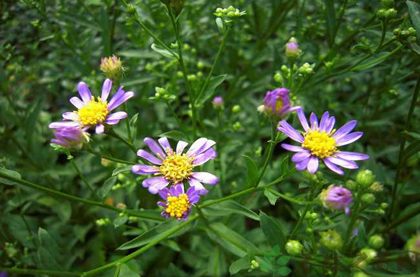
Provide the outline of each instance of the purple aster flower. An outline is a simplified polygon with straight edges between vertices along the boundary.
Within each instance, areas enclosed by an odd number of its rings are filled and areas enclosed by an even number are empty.
[[[107,100],[112,88],[112,82],[110,79],[106,79],[103,85],[101,97],[93,97],[88,87],[83,81],[78,84],[78,89],[81,99],[77,97],[71,97],[70,102],[79,110],[72,112],[67,112],[63,114],[63,119],[70,121],[56,122],[56,126],[78,126],[84,128],[96,127],[95,131],[98,135],[104,133],[105,128],[104,124],[111,125],[117,124],[122,119],[127,118],[127,113],[120,111],[121,112],[110,113],[116,108],[134,96],[134,92],[124,92],[122,85],[113,96],[109,102]]]
[[[0,272],[0,277],[7,277],[8,276],[7,272]]]
[[[289,89],[285,88],[278,88],[272,91],[268,91],[264,99],[264,105],[265,109],[268,113],[273,114],[280,116],[283,116],[293,111],[300,109],[300,107],[290,107]]]
[[[349,205],[353,202],[353,198],[350,191],[347,189],[342,187],[331,185],[328,188],[323,190],[320,195],[320,198],[324,206],[325,207],[330,208],[334,210],[344,210],[346,214],[349,214],[350,210],[349,209]]]
[[[312,175],[317,171],[319,164],[319,158],[323,161],[328,168],[338,174],[343,175],[344,173],[340,167],[351,169],[357,169],[358,167],[354,161],[369,159],[369,156],[364,154],[352,152],[338,151],[338,147],[349,144],[359,139],[364,134],[360,132],[349,133],[356,127],[357,121],[353,120],[347,123],[337,130],[334,129],[335,119],[334,115],[330,117],[328,112],[325,112],[322,117],[320,123],[314,113],[311,114],[310,119],[311,126],[309,126],[302,109],[298,109],[297,112],[299,119],[304,130],[303,135],[285,121],[279,122],[278,130],[282,132],[292,139],[300,143],[301,147],[287,144],[280,145],[285,149],[297,153],[292,156],[292,161],[296,163],[296,169],[301,170],[307,169]]]
[[[199,201],[200,196],[198,191],[193,186],[188,189],[185,194],[184,187],[182,183],[170,187],[170,189],[165,188],[159,191],[159,195],[166,201],[164,202],[160,201],[156,204],[163,207],[164,209],[161,214],[163,216],[167,219],[174,217],[180,220],[187,220],[189,215],[191,211],[191,206],[195,204]]]
[[[49,128],[55,129],[55,137],[57,138],[51,140],[52,143],[60,145],[66,148],[71,148],[80,149],[85,142],[89,142],[90,138],[89,133],[85,132],[87,128],[82,129],[76,126],[63,126],[59,124],[55,123],[50,123]]]
[[[136,174],[145,175],[153,174],[158,176],[145,179],[142,184],[145,187],[147,187],[150,193],[155,194],[166,187],[169,183],[176,184],[181,184],[185,179],[200,194],[206,194],[207,192],[202,183],[213,185],[217,184],[219,180],[215,175],[205,172],[193,172],[194,167],[201,165],[216,157],[216,151],[212,148],[217,142],[203,138],[199,138],[194,142],[186,153],[183,152],[188,143],[183,141],[177,143],[176,151],[173,151],[166,136],[158,140],[159,144],[150,138],[145,138],[144,141],[149,148],[155,155],[153,155],[144,150],[138,150],[137,155],[155,165],[133,165],[132,172]]]
[[[212,102],[214,108],[216,109],[220,108],[219,109],[223,108],[224,104],[224,101],[222,97],[221,96],[218,96],[214,97],[214,98]]]

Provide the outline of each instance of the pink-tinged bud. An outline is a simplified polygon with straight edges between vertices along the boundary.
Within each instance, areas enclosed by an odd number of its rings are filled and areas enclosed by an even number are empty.
[[[121,76],[124,71],[121,60],[117,57],[114,55],[110,57],[101,58],[101,62],[100,67],[101,71],[105,74],[107,78],[111,79],[114,82],[118,81],[121,77]]]
[[[344,210],[346,214],[349,214],[350,210],[349,209],[349,205],[353,202],[353,198],[350,191],[347,189],[342,187],[330,185],[328,188],[323,190],[320,195],[320,198],[324,206],[324,207],[329,208],[335,210]]]
[[[224,101],[222,97],[221,96],[218,96],[214,97],[214,98],[212,102],[214,108],[217,109],[223,109],[224,107]]]
[[[298,44],[294,38],[291,38],[289,42],[286,45],[286,56],[290,59],[294,59],[298,58],[301,52],[301,51]]]
[[[264,102],[265,111],[269,114],[275,115],[281,117],[283,117],[289,113],[297,109],[299,107],[290,107],[290,105],[289,90],[285,88],[278,88],[272,91],[268,91],[265,97],[263,102]]]
[[[55,128],[55,136],[56,138],[51,140],[52,143],[56,144],[69,149],[80,149],[83,145],[84,143],[88,143],[90,139],[90,138],[89,134],[79,127],[67,126],[62,126],[64,127],[59,127]]]

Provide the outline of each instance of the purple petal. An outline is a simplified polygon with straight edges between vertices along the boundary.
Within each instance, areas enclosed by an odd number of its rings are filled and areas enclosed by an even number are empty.
[[[321,119],[320,126],[320,131],[322,132],[326,130],[327,125],[329,122],[329,113],[327,110],[323,115]]]
[[[162,199],[167,200],[168,195],[169,191],[167,188],[165,188],[161,190],[160,189],[159,194],[162,198]]]
[[[300,133],[296,131],[293,127],[284,120],[283,120],[278,123],[282,126],[277,128],[284,133],[289,137],[294,140],[298,142],[303,143],[304,139]]]
[[[337,146],[340,146],[347,145],[357,140],[362,137],[363,133],[361,132],[356,132],[348,134],[344,136],[343,136],[336,140]]]
[[[162,202],[163,201],[158,201],[157,204],[158,205],[164,208],[167,208],[166,203]],[[163,190],[159,191],[159,195],[160,193],[160,192]]]
[[[344,160],[339,158],[336,158],[331,156],[324,159],[325,160],[327,160],[335,164],[345,168],[352,169],[356,169],[358,168],[357,164],[351,161]]]
[[[136,174],[143,175],[145,175],[157,173],[159,172],[159,170],[156,166],[146,165],[134,165],[133,167],[132,165],[131,171]]]
[[[281,143],[281,147],[289,151],[296,152],[300,152],[305,151],[307,150],[299,146],[291,145],[283,143],[282,145]]]
[[[148,188],[149,192],[153,194],[157,194],[160,190],[164,189],[169,183],[164,177],[160,176],[158,177],[154,177],[145,179],[142,184],[144,187]]]
[[[190,185],[190,186],[194,187],[197,192],[201,195],[203,195],[207,194],[208,191],[205,188],[199,181],[194,178],[190,178],[188,181]]]
[[[297,111],[298,117],[302,126],[305,131],[308,131],[309,130],[309,126],[307,120],[303,111],[303,109],[298,109]]]
[[[357,121],[355,120],[351,120],[353,121],[350,121],[337,130],[332,137],[337,140],[338,139],[343,136],[351,132],[357,124]]]
[[[159,143],[167,154],[169,155],[173,153],[173,151],[171,147],[167,138],[165,137],[161,137],[163,138],[159,138],[158,141]]]
[[[104,125],[102,124],[98,124],[97,126],[96,124],[96,128],[95,130],[96,134],[103,134],[105,129],[104,130]]]
[[[308,151],[302,151],[297,153],[292,156],[292,160],[294,163],[298,163],[310,157],[311,155],[312,154]]]
[[[110,103],[108,107],[108,110],[111,111],[119,106],[134,96],[134,92],[130,91],[128,92],[127,92],[117,99],[115,100],[113,99],[116,97],[113,97],[111,101],[114,100],[114,102],[112,104]]]
[[[204,172],[195,172],[191,175],[200,182],[205,183],[210,185],[214,185],[218,183],[219,181],[218,177],[210,173]]]
[[[195,155],[199,150],[205,146],[208,140],[207,138],[199,138],[193,143],[187,152],[189,156]]]
[[[323,159],[323,161],[328,168],[334,172],[340,175],[344,175],[344,171],[333,163],[327,159]]]
[[[296,163],[296,169],[301,171],[302,170],[306,169],[307,166],[310,160],[310,158],[308,158],[298,163]]]
[[[193,164],[197,166],[203,164],[207,162],[208,160],[213,159],[216,157],[216,153],[214,149],[212,148],[210,148],[210,149],[203,153],[195,157]]]
[[[144,140],[144,141],[151,151],[155,153],[158,157],[162,158],[166,157],[166,156],[159,145],[152,139],[148,137],[147,136]]]
[[[106,101],[109,95],[112,88],[112,81],[110,79],[106,79],[103,84],[101,98],[102,101]]]
[[[85,103],[81,101],[78,97],[72,97],[70,100],[70,101],[75,107],[79,109],[84,108],[82,107],[86,104]]]
[[[79,123],[71,121],[66,121],[62,122],[54,122],[50,124],[49,123],[49,128],[53,129],[57,128],[66,127],[78,127],[79,125]]]
[[[309,161],[307,167],[308,172],[312,174],[316,173],[317,169],[318,169],[319,163],[318,157],[314,156],[312,156]]]
[[[162,161],[151,154],[144,150],[139,150],[137,153],[137,155],[145,159],[150,162],[155,164],[160,165],[162,164]]]
[[[211,140],[207,140],[207,141],[204,146],[203,146],[197,151],[196,151],[194,155],[198,156],[199,155],[205,152],[215,145],[216,143],[215,141]]]
[[[80,82],[78,85],[78,91],[82,99],[85,104],[89,103],[92,99],[92,95],[88,87],[84,82]]]
[[[72,112],[66,112],[62,114],[63,119],[67,120],[78,121],[79,117],[76,113]]]
[[[177,154],[181,154],[185,148],[188,144],[188,143],[183,141],[179,141],[177,144],[176,148],[176,152]]]
[[[335,123],[336,120],[334,116],[330,117],[329,121],[325,130],[326,133],[330,134],[334,127]]]
[[[314,130],[318,130],[319,125],[318,122],[317,116],[313,113],[311,113],[310,117],[311,129]]]
[[[113,125],[118,123],[121,119],[123,119],[127,117],[127,113],[125,112],[120,111],[109,115],[106,119],[105,123],[109,125]]]
[[[347,160],[356,161],[361,160],[365,160],[369,159],[369,156],[367,155],[355,152],[351,152],[341,151],[334,154],[334,155],[342,159]]]
[[[117,100],[124,95],[125,91],[123,90],[123,86],[119,87],[118,91],[115,93],[111,99],[108,104],[108,108],[115,103],[116,99]]]

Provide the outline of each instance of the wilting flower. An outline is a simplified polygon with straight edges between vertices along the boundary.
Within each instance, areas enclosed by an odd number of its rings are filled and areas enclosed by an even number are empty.
[[[352,120],[337,130],[334,129],[335,120],[334,116],[330,117],[328,112],[324,113],[319,124],[316,116],[313,112],[310,117],[310,128],[302,109],[297,110],[299,119],[304,130],[303,136],[284,120],[279,123],[278,130],[284,133],[289,137],[297,142],[301,143],[301,147],[287,144],[281,144],[284,149],[297,153],[292,157],[292,161],[296,163],[296,169],[301,170],[307,169],[312,175],[317,171],[319,164],[319,159],[323,160],[326,166],[337,174],[344,175],[343,171],[339,166],[350,169],[357,169],[358,167],[354,161],[361,160],[365,160],[370,157],[364,154],[352,152],[339,151],[338,147],[349,144],[359,139],[364,134],[361,132],[356,132],[350,133],[357,124],[357,120]]]
[[[110,57],[101,58],[101,62],[100,67],[101,71],[109,78],[114,81],[119,79],[124,71],[124,68],[120,59],[114,55]]]
[[[291,59],[295,59],[299,56],[301,51],[300,52],[299,46],[295,38],[291,38],[287,44],[286,45],[286,51],[285,53],[287,57]]]
[[[214,97],[214,98],[212,102],[214,108],[217,109],[222,109],[224,106],[224,101],[222,97],[221,96],[218,96]]]
[[[186,153],[183,152],[188,143],[183,141],[179,141],[175,152],[171,147],[167,138],[163,137],[158,140],[159,144],[150,138],[145,138],[144,141],[149,148],[156,156],[155,156],[144,150],[138,150],[137,155],[156,165],[133,165],[132,172],[136,174],[145,175],[153,174],[161,176],[148,178],[143,181],[143,186],[148,188],[150,193],[155,194],[166,187],[169,183],[176,184],[180,184],[184,181],[188,181],[191,186],[200,194],[206,194],[207,192],[202,183],[213,185],[217,184],[219,180],[215,175],[205,172],[193,172],[194,167],[201,165],[216,157],[216,151],[211,147],[216,144],[214,141],[203,138],[199,138],[194,142]]]
[[[350,211],[348,206],[353,202],[353,198],[350,191],[348,189],[341,187],[332,185],[325,189],[320,193],[320,198],[325,208],[326,207],[335,210],[344,210],[347,215]]]
[[[59,123],[50,123],[49,128],[55,129],[55,138],[50,141],[55,144],[60,145],[66,148],[71,148],[80,149],[85,142],[89,142],[90,136],[85,129],[82,129],[76,126],[63,126]]]
[[[164,202],[160,201],[156,204],[163,207],[164,209],[161,214],[167,219],[174,217],[180,220],[187,220],[189,215],[191,211],[191,206],[195,204],[199,201],[200,196],[198,191],[193,187],[189,188],[185,194],[184,186],[182,183],[170,187],[170,189],[165,188],[159,191],[159,195],[166,201]]]
[[[84,128],[96,127],[96,133],[100,134],[104,133],[104,124],[111,125],[117,124],[122,119],[127,118],[127,113],[121,111],[110,114],[113,110],[134,96],[134,92],[124,92],[122,85],[108,103],[107,100],[112,88],[112,82],[110,79],[106,79],[103,85],[101,97],[93,97],[88,87],[83,81],[78,84],[78,90],[82,100],[77,97],[71,97],[70,102],[79,110],[72,112],[67,112],[63,114],[63,119],[71,121],[57,122],[56,121],[54,126],[76,126]]]
[[[300,107],[290,107],[289,89],[285,88],[278,88],[272,91],[268,91],[264,99],[264,110],[270,114],[278,115],[279,116],[283,116],[293,111],[300,109]]]

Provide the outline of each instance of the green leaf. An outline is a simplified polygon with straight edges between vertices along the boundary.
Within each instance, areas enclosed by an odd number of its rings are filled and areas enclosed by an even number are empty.
[[[104,182],[104,183],[102,187],[97,191],[98,195],[101,199],[104,199],[110,191],[114,185],[117,179],[117,176],[113,176],[109,178]]]
[[[276,195],[271,192],[267,189],[264,190],[264,195],[266,196],[269,201],[271,205],[275,205],[277,200],[280,197]]]
[[[120,271],[118,277],[140,277],[140,274],[139,274],[132,270],[129,266],[125,264],[121,264],[120,269]]]
[[[283,266],[287,264],[290,260],[290,256],[282,256],[278,258],[276,263],[279,265]]]
[[[220,276],[224,276],[224,272],[226,271],[225,266],[226,268],[226,263],[225,258],[222,251],[220,247],[215,247],[210,255],[207,270],[207,275],[216,277]]]
[[[248,156],[244,155],[242,156],[244,157],[246,164],[247,168],[247,172],[246,187],[247,188],[254,186],[257,183],[259,176],[258,168],[254,160]]]
[[[278,273],[282,276],[286,276],[290,274],[293,271],[290,268],[286,267],[282,267],[278,269]]]
[[[420,55],[420,47],[417,43],[413,42],[411,42],[410,45],[413,51]]]
[[[148,77],[147,75],[138,78],[129,80],[125,80],[123,83],[123,85],[127,87],[131,86],[138,85],[151,82],[155,80],[158,77],[156,76],[149,75]]]
[[[223,34],[224,32],[224,25],[222,19],[218,17],[215,21],[217,26],[220,33]]]
[[[222,75],[221,75],[214,77],[211,78],[206,88],[203,92],[201,96],[196,100],[196,105],[199,106],[203,105],[206,101],[212,97],[214,93],[216,88],[221,84],[223,83],[227,76],[228,75],[224,74]]]
[[[118,217],[114,219],[113,223],[115,228],[117,228],[121,226],[127,222],[128,221],[128,217],[125,213],[123,216],[118,216]]]
[[[417,32],[417,37],[420,38],[420,5],[417,3],[413,1],[406,1],[411,19],[412,22]]]
[[[334,43],[334,36],[336,28],[336,18],[335,13],[334,0],[325,0],[325,8],[327,28],[328,42],[331,47]]]
[[[412,143],[404,150],[403,159],[404,160],[406,160],[420,151],[420,141],[416,141]]]
[[[0,173],[7,175],[14,178],[21,179],[21,176],[18,172],[10,170],[4,168],[0,168]],[[12,185],[17,184],[16,182],[8,179],[2,178],[0,176],[0,183],[2,183],[6,185]]]
[[[39,247],[37,252],[39,261],[42,267],[55,270],[60,270],[61,268],[58,261],[60,257],[59,251],[59,247],[55,241],[45,229],[39,228],[38,233]]]
[[[420,134],[412,132],[405,131],[404,134],[408,135],[418,140],[420,140]]]
[[[281,227],[277,220],[265,214],[264,212],[260,211],[260,224],[265,235],[270,245],[274,247],[273,250],[274,252],[274,248],[279,248],[284,254],[285,250],[286,239],[284,235]]]
[[[170,58],[174,58],[178,59],[178,54],[175,53],[173,54],[169,51],[166,49],[165,49],[158,45],[153,43],[151,46],[152,50],[153,50],[158,53],[164,56],[165,57]]]
[[[376,55],[369,59],[365,62],[357,66],[352,69],[354,71],[358,71],[367,69],[375,66],[383,62],[390,56],[394,53],[392,52],[383,52]]]
[[[116,176],[121,173],[126,172],[130,172],[132,167],[133,166],[129,165],[127,166],[122,166],[117,168],[113,171],[112,176]]]
[[[229,273],[232,275],[236,274],[237,273],[242,270],[246,270],[250,268],[250,259],[249,255],[246,256],[237,260],[230,265],[229,269]]]
[[[164,237],[167,233],[171,232],[178,227],[179,224],[177,220],[169,220],[160,224],[149,230],[132,240],[121,245],[117,250],[126,250],[140,247],[158,238]]]
[[[204,214],[210,216],[226,216],[233,213],[240,214],[257,221],[259,221],[259,217],[256,213],[235,201],[233,200],[229,200],[204,209],[203,210]]]
[[[228,227],[221,223],[215,223],[208,226],[211,228],[207,228],[206,231],[210,238],[228,251],[240,257],[246,256],[248,249],[253,251],[258,252],[257,247],[252,243],[239,234]]]

